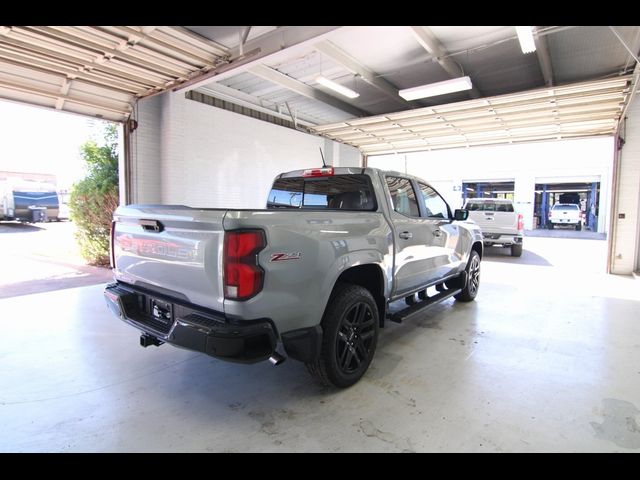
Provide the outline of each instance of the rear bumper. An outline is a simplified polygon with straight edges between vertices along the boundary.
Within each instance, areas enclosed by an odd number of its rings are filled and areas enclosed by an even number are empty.
[[[555,225],[576,225],[582,223],[582,219],[549,219],[549,223],[553,223]]]
[[[243,363],[254,363],[267,359],[274,353],[277,343],[277,332],[272,322],[268,319],[246,321],[230,320],[221,313],[209,310],[166,296],[121,283],[114,283],[105,287],[104,296],[108,307],[117,317],[135,327],[145,335],[158,340],[158,344],[164,342],[188,349],[205,353],[214,357],[229,361]],[[146,339],[143,345],[155,343]]]
[[[516,234],[497,234],[493,233],[483,232],[483,241],[484,245],[489,246],[494,244],[511,245],[523,245],[523,236]]]

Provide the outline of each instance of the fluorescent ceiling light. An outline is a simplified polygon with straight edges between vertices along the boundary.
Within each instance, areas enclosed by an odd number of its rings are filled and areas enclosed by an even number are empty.
[[[357,98],[360,94],[352,90],[322,76],[319,76],[314,80],[318,83],[340,94],[349,98]]]
[[[531,26],[515,26],[516,30],[522,51],[525,54],[534,52],[536,49]]]
[[[402,90],[399,91],[399,95],[406,100],[412,100],[455,92],[459,91],[468,90],[472,88],[471,80],[469,76],[460,77],[445,81],[425,85]]]

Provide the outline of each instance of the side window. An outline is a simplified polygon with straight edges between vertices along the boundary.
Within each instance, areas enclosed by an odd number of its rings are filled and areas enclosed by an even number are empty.
[[[419,183],[420,188],[423,196],[426,216],[430,218],[436,218],[449,219],[449,211],[446,203],[434,189],[423,183]]]
[[[395,211],[406,216],[415,217],[419,217],[419,210],[416,196],[410,181],[408,179],[388,176],[386,180],[391,196],[393,205]]]

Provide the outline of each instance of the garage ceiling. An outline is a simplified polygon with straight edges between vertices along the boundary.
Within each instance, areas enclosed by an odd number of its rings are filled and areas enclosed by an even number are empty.
[[[625,75],[633,71],[636,62],[625,46],[637,53],[640,48],[640,26],[613,27],[622,40],[608,26],[534,26],[537,49],[535,53],[523,54],[513,26],[359,26],[355,27],[329,27],[302,40],[296,46],[291,41],[283,51],[278,41],[285,41],[295,28],[305,33],[310,27],[275,27],[243,45],[245,50],[262,49],[255,60],[221,74],[212,73],[209,81],[198,82],[195,87],[208,95],[239,99],[255,106],[288,115],[290,111],[299,119],[314,125],[330,124],[361,117],[384,114],[481,98],[517,93],[548,86],[558,86]],[[463,74],[471,77],[474,90],[407,102],[398,95],[398,90],[446,80]],[[318,84],[315,80],[319,74],[360,93],[358,98],[348,99]],[[221,31],[216,27],[190,27],[191,30],[223,43],[221,35],[234,27]],[[231,50],[237,54],[239,35],[223,38]],[[240,33],[243,29],[255,27],[236,27]],[[334,101],[328,103],[326,95]]]
[[[193,90],[292,121],[299,127],[360,147],[365,154],[409,150],[589,135],[612,134],[620,114],[620,105],[629,101],[629,74],[633,73],[640,44],[639,26],[540,26],[534,27],[537,52],[523,55],[513,26],[396,26],[392,27],[294,26],[82,27],[6,27],[0,27],[0,97],[12,100],[119,121],[128,119],[138,99],[167,90],[182,91]],[[398,90],[465,75],[471,76],[473,90],[408,102],[398,96]],[[319,74],[360,93],[359,98],[347,99],[315,82]],[[598,85],[597,81],[620,78],[621,83]],[[592,95],[609,95],[591,105]],[[576,83],[587,83],[572,90],[564,87]]]

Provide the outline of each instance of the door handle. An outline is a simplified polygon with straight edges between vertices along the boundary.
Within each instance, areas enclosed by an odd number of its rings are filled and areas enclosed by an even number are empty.
[[[399,233],[399,237],[402,239],[406,239],[407,240],[412,238],[412,233],[407,231],[406,231]]]
[[[440,237],[442,235],[442,231],[440,229],[436,229],[433,231],[433,235],[436,237]]]

